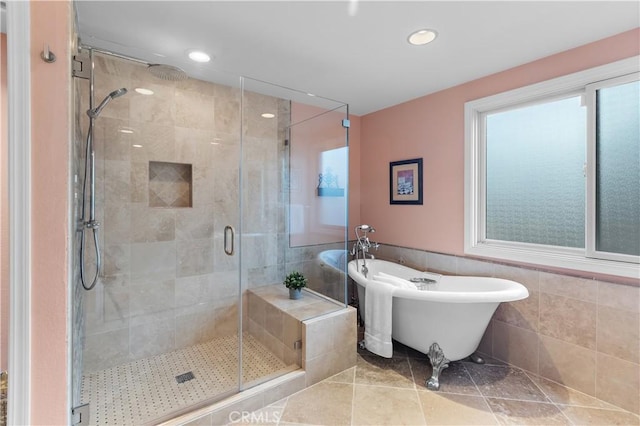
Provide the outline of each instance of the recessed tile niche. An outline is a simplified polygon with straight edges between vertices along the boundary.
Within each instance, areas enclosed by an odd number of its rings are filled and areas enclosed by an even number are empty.
[[[149,207],[192,207],[192,164],[149,161]]]

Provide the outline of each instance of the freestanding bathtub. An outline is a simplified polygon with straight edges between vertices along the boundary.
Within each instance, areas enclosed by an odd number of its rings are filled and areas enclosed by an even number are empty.
[[[528,298],[528,290],[522,285],[516,282],[499,278],[464,276],[450,276],[423,272],[388,261],[373,259],[366,259],[367,275],[363,274],[363,259],[349,261],[348,274],[357,284],[360,312],[366,326],[367,318],[364,317],[367,284],[376,274],[383,273],[407,280],[419,281],[414,288],[396,288],[393,293],[392,310],[392,338],[397,341],[428,355],[433,367],[433,376],[427,380],[427,387],[436,391],[439,387],[438,376],[441,370],[448,366],[448,362],[467,358],[475,352],[493,314],[501,302],[515,301]]]

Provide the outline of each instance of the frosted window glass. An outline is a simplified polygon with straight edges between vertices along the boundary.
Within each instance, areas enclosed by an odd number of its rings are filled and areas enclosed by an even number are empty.
[[[581,97],[569,98],[486,115],[486,235],[488,239],[581,248],[585,247],[585,184],[583,168],[585,160],[586,128],[586,110],[581,105]]]
[[[596,175],[596,249],[600,251],[634,255],[640,255],[640,100],[640,81],[597,90],[597,120],[596,143],[597,168]]]

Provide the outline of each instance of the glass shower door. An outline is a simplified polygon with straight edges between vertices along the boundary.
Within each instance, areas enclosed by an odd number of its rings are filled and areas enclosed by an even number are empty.
[[[96,166],[96,219],[101,224],[99,242],[103,265],[97,285],[90,292],[76,286],[74,307],[74,405],[89,403],[91,424],[140,424],[159,421],[196,406],[209,403],[238,391],[240,346],[239,257],[224,254],[225,226],[239,227],[240,98],[239,79],[226,77],[227,84],[218,84],[195,79],[163,80],[151,74],[145,63],[95,52],[95,103],[117,88],[127,88],[127,94],[112,100],[95,121],[94,135]],[[81,192],[89,92],[88,82],[77,79],[77,115],[81,135],[77,137],[74,166],[80,182],[76,191]],[[95,266],[95,256],[87,249],[86,261],[89,270]]]

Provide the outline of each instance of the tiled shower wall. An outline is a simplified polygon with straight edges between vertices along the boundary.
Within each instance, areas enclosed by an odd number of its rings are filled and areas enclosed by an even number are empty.
[[[526,286],[530,294],[526,300],[501,304],[492,319],[479,348],[481,352],[635,413],[640,413],[640,287],[582,278],[530,269],[405,248],[381,245],[377,256],[419,269],[457,275],[490,276],[514,280]]]
[[[142,65],[96,55],[95,68],[96,104],[114,89],[127,87],[127,95],[112,100],[96,121],[95,135],[97,166],[97,219],[101,224],[101,246],[103,250],[104,277],[93,290],[84,294],[85,329],[84,372],[92,371],[195,344],[217,336],[237,333],[238,256],[228,257],[223,253],[223,228],[228,224],[238,228],[238,175],[241,105],[241,90],[192,79],[176,82],[155,79]],[[285,233],[282,182],[285,150],[280,142],[289,107],[288,102],[253,93],[244,93],[244,112],[243,185],[251,190],[245,194],[244,232],[248,235],[242,242],[244,288],[281,281],[284,269],[282,252]],[[149,206],[149,161],[192,165],[192,207],[162,208]],[[82,88],[80,114],[87,110],[88,94],[86,83]],[[266,120],[258,112],[278,111],[279,120]],[[153,96],[140,95],[133,90],[139,87],[154,90]],[[122,128],[134,133],[121,133]]]

